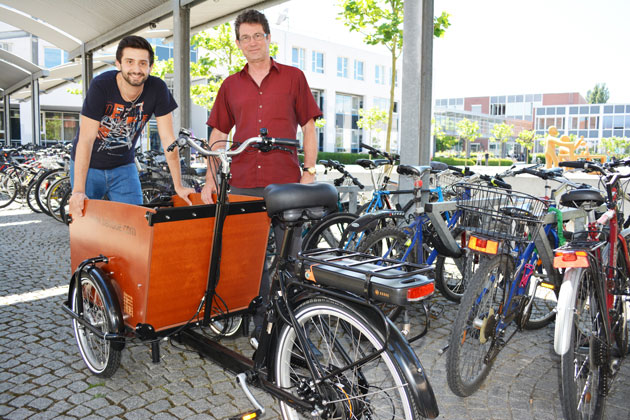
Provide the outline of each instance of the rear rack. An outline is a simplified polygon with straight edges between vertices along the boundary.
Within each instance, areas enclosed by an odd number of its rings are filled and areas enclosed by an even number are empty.
[[[303,278],[314,283],[353,293],[364,298],[380,301],[403,306],[415,301],[427,298],[434,293],[433,266],[414,264],[336,248],[337,249],[312,250],[301,253],[299,257],[302,262],[301,267]]]

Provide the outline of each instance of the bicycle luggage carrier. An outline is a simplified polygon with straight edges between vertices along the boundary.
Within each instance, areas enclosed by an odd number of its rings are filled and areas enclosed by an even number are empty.
[[[341,249],[327,249],[304,251],[300,256],[304,278],[317,284],[342,290],[348,291],[364,298],[403,306],[415,301],[423,299],[432,295],[434,291],[434,280],[428,276],[433,276],[433,266],[414,264]]]
[[[502,240],[524,242],[534,240],[537,231],[536,226],[541,224],[548,210],[548,202],[528,194],[499,188],[489,187],[473,184],[461,183],[455,185],[457,208],[464,212],[460,220],[460,226],[469,232],[479,234],[485,237]]]

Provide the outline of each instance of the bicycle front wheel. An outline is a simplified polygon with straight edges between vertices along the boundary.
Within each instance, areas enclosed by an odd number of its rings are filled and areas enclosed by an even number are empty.
[[[567,352],[561,358],[561,398],[564,416],[567,420],[580,419],[601,419],[604,413],[605,405],[605,395],[604,397],[606,363],[602,353],[606,351],[603,322],[606,312],[601,310],[594,287],[598,277],[589,269],[577,269],[569,270],[565,275],[577,277],[577,289],[570,345]]]
[[[18,193],[18,189],[17,181],[9,175],[5,173],[0,173],[0,208],[6,207],[12,203],[15,199]]]
[[[418,419],[407,385],[396,362],[388,350],[355,366],[350,365],[384,348],[383,334],[365,317],[351,308],[329,299],[311,299],[296,309],[295,316],[308,342],[308,352],[314,360],[314,364],[322,377],[336,371],[335,375],[316,386],[306,364],[305,353],[300,345],[294,328],[290,325],[284,325],[279,337],[275,365],[276,384],[299,399],[306,400],[313,398],[327,402],[321,405],[323,412],[318,418],[327,419],[362,419],[367,418],[390,419]],[[284,419],[311,419],[311,413],[300,413],[281,401],[281,412]]]
[[[451,334],[446,367],[448,384],[453,393],[462,397],[469,396],[478,390],[489,373],[497,353],[501,347],[500,341],[503,337],[504,326],[500,325],[501,321],[500,316],[506,294],[506,287],[513,277],[514,267],[513,259],[507,255],[502,254],[482,261],[470,282],[461,301]]]

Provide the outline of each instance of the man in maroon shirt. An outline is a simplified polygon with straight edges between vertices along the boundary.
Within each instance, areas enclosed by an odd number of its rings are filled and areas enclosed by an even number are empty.
[[[236,43],[248,62],[241,71],[230,76],[224,81],[217,95],[207,124],[212,127],[209,143],[214,148],[224,148],[229,132],[235,127],[233,142],[240,142],[259,135],[261,128],[267,128],[269,136],[296,139],[298,124],[303,129],[304,171],[301,172],[295,148],[265,152],[252,148],[233,158],[231,167],[230,192],[236,194],[261,196],[265,186],[274,183],[310,183],[315,181],[315,167],[317,156],[317,144],[314,120],[322,116],[301,70],[275,62],[270,56],[270,30],[266,16],[255,10],[246,10],[235,19]],[[258,308],[254,317],[255,330],[252,336],[256,339],[261,328],[270,285],[269,274],[265,268],[261,281],[260,294],[263,298],[263,305]],[[206,184],[200,195],[205,203],[212,204],[212,195],[217,189],[214,166],[209,158]],[[274,231],[278,250],[284,233],[281,227],[275,226]],[[296,255],[299,248],[299,233],[297,231],[292,252]],[[257,346],[255,339],[251,344]]]
[[[223,83],[217,95],[207,124],[213,128],[210,137],[210,144],[216,147],[224,147],[221,141],[228,139],[228,133],[235,127],[233,142],[240,142],[259,135],[261,128],[266,128],[270,136],[295,139],[297,132],[297,125],[301,126],[303,134],[304,162],[304,171],[301,175],[296,149],[265,152],[251,149],[233,158],[231,169],[232,177],[230,181],[231,193],[261,196],[263,188],[272,183],[314,182],[317,147],[314,120],[322,115],[313,97],[305,77],[300,69],[280,64],[271,58],[269,51],[270,41],[269,26],[264,14],[254,10],[248,10],[239,15],[235,21],[236,43],[247,59],[247,64],[241,71],[228,77]],[[201,194],[205,203],[212,203],[212,193],[216,192],[215,173],[208,169],[207,182]]]

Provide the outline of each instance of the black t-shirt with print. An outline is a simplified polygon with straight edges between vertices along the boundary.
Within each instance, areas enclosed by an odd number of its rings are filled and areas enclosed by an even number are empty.
[[[156,117],[167,115],[178,106],[163,80],[150,75],[145,82],[143,90],[139,98],[133,102],[125,101],[121,95],[116,80],[117,70],[105,72],[94,78],[88,90],[82,109],[81,114],[89,118],[100,122],[99,131],[92,150],[90,167],[98,169],[110,169],[133,162],[136,143],[146,123],[154,113]],[[75,152],[79,134],[78,132],[73,142],[71,157],[75,160]]]

